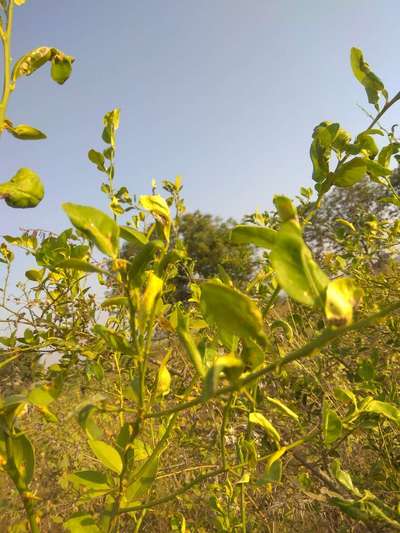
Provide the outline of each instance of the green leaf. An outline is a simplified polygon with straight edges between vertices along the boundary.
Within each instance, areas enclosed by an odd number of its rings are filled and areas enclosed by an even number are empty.
[[[89,440],[88,443],[90,447],[96,456],[104,466],[110,469],[118,474],[121,474],[123,466],[121,457],[117,450],[111,446],[104,442],[99,440]]]
[[[70,258],[72,259],[67,259],[57,263],[55,266],[58,268],[75,270],[83,272],[94,273],[108,274],[108,272],[86,261],[78,259]]]
[[[128,355],[132,354],[132,347],[126,338],[121,334],[100,324],[96,324],[93,328],[93,332],[101,337],[107,344],[110,349]]]
[[[59,84],[64,84],[69,78],[71,74],[72,70],[72,64],[74,61],[73,57],[65,54],[59,50],[52,56],[51,75],[52,79]]]
[[[282,195],[274,195],[273,201],[279,216],[282,222],[286,222],[290,220],[297,220],[297,211],[294,205],[291,200],[287,197]]]
[[[261,426],[272,439],[278,444],[280,440],[280,436],[278,432],[274,427],[269,420],[267,420],[261,413],[255,412],[249,413],[249,422],[257,425]]]
[[[170,211],[168,205],[163,197],[159,195],[145,195],[140,197],[139,201],[143,208],[151,212],[156,219],[160,220],[165,223],[170,221]]]
[[[313,166],[313,172],[312,176],[313,180],[320,182],[324,181],[329,174],[329,162],[334,142],[337,135],[340,130],[340,125],[337,123],[331,123],[328,121],[324,121],[315,127],[312,135],[313,139],[310,149],[310,155]]]
[[[153,271],[148,271],[145,289],[139,300],[138,305],[137,316],[139,329],[144,333],[148,322],[154,314],[157,303],[161,295],[163,287],[163,280],[155,275]]]
[[[101,306],[105,309],[111,307],[115,306],[120,307],[127,307],[129,303],[128,298],[123,296],[113,296],[115,297],[108,298],[102,302]]]
[[[69,477],[71,481],[97,491],[109,491],[111,487],[108,483],[106,474],[98,471],[80,471],[73,474],[72,473]]]
[[[119,128],[120,114],[120,110],[117,108],[111,111],[106,113],[103,118],[104,128],[102,135],[102,138],[104,142],[111,145],[113,150],[115,146],[115,131]]]
[[[362,180],[365,176],[367,172],[367,163],[365,159],[359,157],[355,157],[351,161],[341,164],[333,175],[333,182],[335,186],[342,187],[349,187]]]
[[[83,512],[73,514],[67,521],[64,522],[63,527],[71,533],[102,533],[91,515]]]
[[[271,262],[279,283],[289,296],[301,303],[308,305],[322,304],[324,297],[324,291],[329,282],[328,278],[315,262],[309,249],[305,244],[301,236],[299,228],[292,222],[290,221],[283,224],[277,234],[277,237],[270,256]]]
[[[156,390],[157,394],[162,396],[167,395],[170,391],[171,379],[171,375],[167,367],[167,363],[172,352],[169,352],[163,359],[159,368],[157,379],[157,383]]]
[[[328,404],[324,400],[323,407],[323,418],[322,422],[323,428],[323,433],[324,439],[327,444],[330,444],[337,440],[342,434],[342,423],[336,412],[329,408]]]
[[[383,147],[378,156],[378,163],[384,167],[386,168],[389,167],[391,160],[392,156],[398,153],[400,149],[400,143],[398,142],[394,142],[384,147]]]
[[[245,339],[250,338],[257,340],[262,346],[266,346],[266,336],[264,330],[263,319],[260,311],[253,300],[246,295],[235,289],[222,284],[219,280],[204,282],[201,287],[201,297],[200,304],[204,316],[209,323],[214,324],[226,332]]]
[[[257,485],[261,483],[271,483],[280,482],[282,477],[282,460],[276,460],[271,465],[267,464],[265,469],[264,474],[260,480],[258,480]]]
[[[193,338],[190,332],[188,323],[189,321],[188,315],[184,315],[182,311],[178,307],[177,312],[177,323],[176,330],[179,337],[193,365],[197,372],[200,377],[205,377],[205,370],[202,359],[201,355]]]
[[[139,251],[131,262],[129,268],[129,275],[131,284],[135,287],[140,286],[142,281],[142,277],[148,268],[151,261],[153,260],[159,250],[160,251],[163,247],[163,243],[159,240],[153,240],[149,242]]]
[[[389,403],[376,400],[371,400],[362,407],[362,411],[366,412],[370,412],[382,415],[400,425],[400,408],[394,405]]]
[[[95,208],[69,203],[64,203],[63,208],[70,219],[71,223],[91,241],[105,254],[114,259],[118,257],[119,251],[119,226],[107,215]]]
[[[4,198],[6,202],[10,207],[19,208],[32,208],[37,206],[43,198],[44,194],[44,188],[40,177],[30,169],[26,168],[21,168],[9,181],[2,184],[0,184],[0,198]]]
[[[158,469],[159,457],[158,455],[155,455],[147,461],[143,467],[140,467],[136,474],[137,475],[133,474],[134,481],[127,487],[125,495],[127,501],[133,501],[146,495],[153,483]]]
[[[148,243],[148,239],[146,235],[139,231],[129,226],[120,226],[120,235],[125,241],[129,242],[133,242],[137,244],[144,245]]]
[[[343,401],[349,401],[353,404],[355,409],[357,409],[357,399],[353,392],[351,390],[338,387],[337,386],[334,390],[334,394],[336,399]]]
[[[33,446],[25,434],[21,433],[17,436],[14,436],[10,439],[9,456],[16,470],[18,477],[23,481],[26,486],[28,486],[32,480],[35,466],[35,458]]]
[[[45,134],[39,130],[28,125],[20,124],[20,125],[9,127],[7,127],[7,131],[13,135],[16,138],[20,140],[39,140],[47,138]]]
[[[392,174],[392,170],[389,168],[385,167],[379,163],[378,162],[367,159],[366,161],[368,174],[373,178],[377,178],[382,177],[389,176]]]
[[[356,229],[354,225],[350,222],[349,221],[342,218],[337,218],[335,221],[335,222],[344,226],[349,229],[353,232],[355,233],[356,231]]]
[[[329,324],[337,327],[344,326],[351,324],[353,317],[353,310],[361,298],[362,291],[355,284],[351,278],[338,278],[329,282],[326,292],[325,309],[325,314]]]
[[[88,153],[88,157],[90,161],[96,165],[99,170],[105,170],[104,165],[104,156],[102,153],[98,152],[95,150],[91,149]]]
[[[30,391],[27,397],[28,401],[32,404],[38,406],[47,406],[51,404],[55,400],[55,396],[48,390],[42,387],[36,387]]]
[[[280,400],[270,397],[267,396],[266,399],[269,403],[273,404],[276,407],[283,413],[297,421],[299,420],[299,416],[282,402]]]
[[[237,225],[231,232],[231,240],[238,244],[253,244],[259,247],[268,249],[272,248],[275,241],[276,231],[272,229],[264,227],[259,226],[241,225]]]
[[[334,459],[331,464],[330,469],[332,474],[342,485],[346,487],[349,491],[357,496],[361,497],[361,493],[353,484],[351,476],[348,472],[341,469],[340,461],[338,459]]]
[[[44,269],[39,270],[35,269],[32,269],[25,272],[25,276],[31,281],[39,282],[43,279],[44,273]]]
[[[78,423],[86,433],[89,439],[98,440],[104,435],[93,419],[92,415],[98,410],[96,406],[92,404],[88,404],[81,409],[78,414]]]
[[[203,398],[206,399],[211,398],[217,390],[219,377],[222,371],[231,383],[235,383],[240,376],[243,370],[243,362],[237,357],[230,355],[225,355],[218,358],[213,365],[208,371],[204,379],[203,392]]]
[[[382,82],[371,70],[367,62],[364,61],[363,54],[360,49],[353,47],[351,50],[351,65],[353,73],[356,78],[365,88],[368,98],[369,103],[374,104],[376,108],[378,108],[379,98],[379,93],[381,92],[387,100],[387,93]]]
[[[42,66],[47,62],[51,60],[52,54],[52,49],[48,47],[40,47],[30,51],[19,59],[15,64],[13,70],[12,77],[13,81],[17,80],[21,76],[29,76]]]

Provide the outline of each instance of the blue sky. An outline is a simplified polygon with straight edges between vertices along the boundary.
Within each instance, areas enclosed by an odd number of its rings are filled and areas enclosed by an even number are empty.
[[[87,160],[87,149],[103,147],[100,138],[103,114],[114,107],[121,107],[121,125],[118,137],[117,182],[138,194],[149,193],[151,179],[183,177],[185,200],[190,211],[196,209],[239,219],[246,213],[269,207],[273,193],[295,195],[301,186],[313,185],[308,151],[313,127],[323,119],[338,121],[348,130],[356,133],[367,125],[367,120],[356,104],[367,106],[364,90],[353,77],[349,65],[349,51],[352,45],[362,48],[371,67],[383,79],[391,95],[400,89],[398,24],[400,8],[398,0],[178,0],[28,0],[25,6],[16,9],[13,54],[15,58],[40,45],[55,46],[76,57],[72,78],[62,87],[51,81],[48,66],[20,81],[10,103],[8,115],[15,123],[27,123],[46,132],[49,139],[39,142],[22,142],[4,135],[0,141],[1,181],[10,178],[20,166],[28,166],[40,174],[46,186],[46,197],[37,209],[15,211],[0,203],[0,234],[16,234],[21,226],[59,231],[68,225],[60,206],[64,200],[106,208],[106,203],[99,191],[100,179],[95,167]],[[399,108],[388,114],[387,123],[399,121]]]

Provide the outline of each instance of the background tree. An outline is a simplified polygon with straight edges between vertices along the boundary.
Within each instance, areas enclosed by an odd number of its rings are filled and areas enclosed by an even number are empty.
[[[204,214],[197,210],[193,213],[187,213],[182,217],[179,229],[179,233],[186,247],[188,254],[195,262],[194,270],[200,277],[205,279],[218,275],[218,266],[220,265],[235,283],[240,286],[245,285],[252,277],[259,261],[252,246],[233,243],[229,237],[231,229],[238,223],[231,218],[225,221],[218,217],[208,214]]]
[[[387,202],[388,190],[380,184],[373,181],[367,176],[363,180],[348,188],[333,188],[325,197],[321,208],[312,216],[311,223],[304,226],[304,233],[305,239],[319,259],[327,252],[332,252],[336,254],[345,254],[352,241],[362,241],[363,251],[369,255],[373,264],[381,263],[396,251],[394,246],[395,242],[388,241],[382,241],[382,231],[393,230],[393,222],[399,219],[399,213],[398,206]],[[398,168],[391,177],[391,184],[396,194],[400,194],[400,173]],[[371,238],[371,231],[376,239],[362,239],[363,231]],[[387,247],[382,247],[383,242],[387,243]],[[373,242],[375,246],[370,247]]]

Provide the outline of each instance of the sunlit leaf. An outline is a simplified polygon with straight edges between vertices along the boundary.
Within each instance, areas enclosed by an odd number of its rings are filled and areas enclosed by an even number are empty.
[[[119,251],[119,227],[110,217],[99,210],[92,207],[69,203],[64,203],[63,208],[70,219],[71,223],[99,248],[100,251],[113,258],[117,258]]]
[[[39,176],[29,168],[21,168],[14,177],[7,182],[0,184],[0,198],[4,198],[6,202],[10,207],[19,208],[32,208],[37,206],[43,198],[44,194],[44,189],[43,184]]]
[[[362,408],[363,411],[368,412],[379,414],[395,422],[400,426],[400,408],[391,403],[375,400],[371,400],[366,403]]]
[[[365,177],[367,170],[367,164],[365,159],[357,157],[349,161],[340,165],[338,169],[333,176],[333,182],[336,186],[341,187],[349,187],[360,181]]]
[[[20,140],[37,140],[46,139],[46,135],[39,130],[35,128],[25,124],[21,124],[11,127],[7,127],[7,131],[16,138]]]
[[[19,477],[27,487],[29,485],[33,478],[35,463],[35,458],[33,446],[28,438],[24,433],[20,433],[18,436],[14,436],[10,439],[9,450],[9,455],[15,467]]]
[[[117,450],[108,444],[102,441],[93,439],[88,441],[90,447],[96,456],[104,466],[119,474],[122,472],[123,465],[121,457]]]
[[[78,259],[70,258],[72,259],[67,259],[60,262],[56,264],[57,269],[58,268],[75,270],[83,272],[94,273],[108,274],[108,272],[86,261]]]
[[[368,98],[369,103],[374,104],[377,108],[379,101],[379,93],[381,92],[387,100],[388,96],[383,83],[371,70],[367,62],[365,62],[362,51],[354,46],[351,50],[351,65],[353,73],[356,78],[365,88]]]
[[[323,428],[323,433],[324,439],[327,444],[330,444],[334,442],[341,436],[342,432],[342,423],[336,412],[329,408],[327,402],[324,402],[323,407],[323,418],[322,422]]]
[[[266,395],[266,400],[270,403],[272,404],[283,413],[297,421],[299,420],[299,416],[292,410],[288,407],[281,401],[275,398],[270,397]]]
[[[296,225],[291,222],[285,222],[277,233],[277,237],[270,256],[271,262],[281,287],[294,299],[301,303],[308,305],[322,304],[324,292],[329,280],[313,259],[311,252],[304,242]]]
[[[91,515],[83,512],[73,514],[68,520],[64,521],[63,527],[71,533],[101,533],[100,529]]]
[[[272,229],[264,227],[259,226],[241,225],[237,225],[231,232],[231,240],[238,244],[253,244],[256,246],[264,248],[269,249],[271,248],[275,241],[276,231]]]
[[[249,413],[249,422],[258,425],[262,427],[266,432],[275,442],[279,444],[280,436],[278,432],[269,420],[267,420],[261,413],[255,412]]]
[[[204,316],[208,322],[216,325],[228,333],[233,334],[242,338],[252,338],[256,340],[264,347],[266,340],[262,316],[260,311],[253,300],[236,289],[227,286],[216,280],[203,283],[201,287],[201,308]]]
[[[343,326],[351,324],[353,317],[353,310],[361,298],[362,291],[357,287],[351,278],[338,278],[329,282],[326,292],[325,310],[325,314],[329,324],[335,326]]]
[[[212,367],[208,370],[204,380],[203,391],[203,398],[207,399],[213,396],[217,390],[219,377],[222,371],[224,372],[227,378],[231,383],[235,383],[240,376],[243,370],[243,362],[237,357],[230,355],[226,355],[217,358]]]

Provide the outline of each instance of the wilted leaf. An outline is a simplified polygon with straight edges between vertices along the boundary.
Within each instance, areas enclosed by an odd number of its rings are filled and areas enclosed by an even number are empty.
[[[326,292],[325,310],[325,314],[329,324],[335,326],[343,326],[351,324],[353,317],[353,310],[361,298],[362,291],[355,284],[351,278],[338,278],[329,282]]]
[[[264,417],[261,413],[255,412],[249,413],[249,422],[261,426],[278,445],[281,437],[278,432],[274,427],[271,422]]]
[[[267,395],[266,400],[272,404],[277,408],[283,413],[297,421],[299,420],[299,418],[297,414],[288,407],[281,401],[277,399],[268,396]]]
[[[63,84],[67,81],[71,74],[72,70],[72,64],[74,61],[73,57],[65,54],[59,50],[52,56],[51,76],[53,80],[59,84]]]
[[[21,168],[14,177],[7,182],[0,184],[0,198],[4,198],[6,202],[10,207],[19,208],[32,208],[37,206],[43,198],[44,194],[44,188],[40,177],[30,169],[26,168]]]
[[[368,98],[369,103],[374,104],[377,109],[379,100],[379,92],[381,92],[387,100],[388,96],[383,83],[371,70],[367,62],[364,61],[363,54],[360,49],[353,47],[351,50],[351,65],[353,73],[356,78],[365,88]]]

